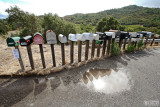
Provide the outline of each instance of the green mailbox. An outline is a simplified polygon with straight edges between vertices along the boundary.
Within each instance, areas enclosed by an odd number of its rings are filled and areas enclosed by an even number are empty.
[[[6,41],[8,46],[8,47],[12,47],[20,45],[19,44],[20,37],[9,37],[9,39],[8,37]]]

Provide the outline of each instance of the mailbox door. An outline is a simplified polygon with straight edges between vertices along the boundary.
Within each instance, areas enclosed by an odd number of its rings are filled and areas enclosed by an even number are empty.
[[[67,43],[67,39],[65,35],[64,37],[61,33],[58,37],[60,42],[63,43]]]
[[[15,46],[15,43],[13,39],[11,38],[7,38],[7,41],[6,39],[8,47],[12,47]]]
[[[55,33],[51,31],[52,32],[49,32],[46,34],[47,44],[57,44],[57,40],[56,35]]]
[[[44,44],[44,40],[42,36],[40,35],[35,35],[33,40],[34,44],[40,45],[38,44]]]
[[[28,44],[26,40],[24,39],[20,39],[20,45],[23,46],[28,46]]]

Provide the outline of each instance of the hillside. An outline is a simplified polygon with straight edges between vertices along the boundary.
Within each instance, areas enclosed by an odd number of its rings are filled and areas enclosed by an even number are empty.
[[[151,8],[139,6],[134,5],[130,5],[122,8],[107,10],[96,13],[82,14],[77,14],[65,16],[64,19],[70,22],[72,22],[78,24],[92,24],[93,26],[102,18],[106,16],[107,17],[111,17],[111,16],[115,18],[123,25],[143,25],[147,27],[156,27],[160,25],[160,8]]]

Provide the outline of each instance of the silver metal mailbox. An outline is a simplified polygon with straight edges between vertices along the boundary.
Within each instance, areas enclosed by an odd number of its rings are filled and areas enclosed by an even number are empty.
[[[93,33],[84,33],[81,35],[85,36],[86,40],[88,40],[92,41],[94,37],[93,38]]]
[[[57,40],[56,35],[53,31],[48,31],[47,30],[46,35],[47,44],[57,44]]]
[[[67,43],[67,40],[66,36],[65,36],[61,34],[60,33],[58,37],[60,42],[63,43]]]
[[[77,39],[77,38],[75,34],[69,34],[68,39],[72,41],[75,41],[76,43]]]
[[[82,41],[86,41],[86,36],[82,34],[76,34],[76,36],[77,40]]]

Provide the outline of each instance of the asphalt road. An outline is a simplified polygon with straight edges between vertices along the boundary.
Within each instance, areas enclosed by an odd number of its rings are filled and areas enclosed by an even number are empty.
[[[60,72],[51,74],[46,76],[36,77],[0,77],[0,106],[3,107],[13,106],[14,107],[75,107],[106,107],[110,106],[137,107],[156,106],[160,106],[160,48],[154,48],[156,49],[151,49],[143,51],[136,51],[138,52],[108,58],[104,60],[99,61],[95,61],[81,67],[70,70],[64,70]]]

